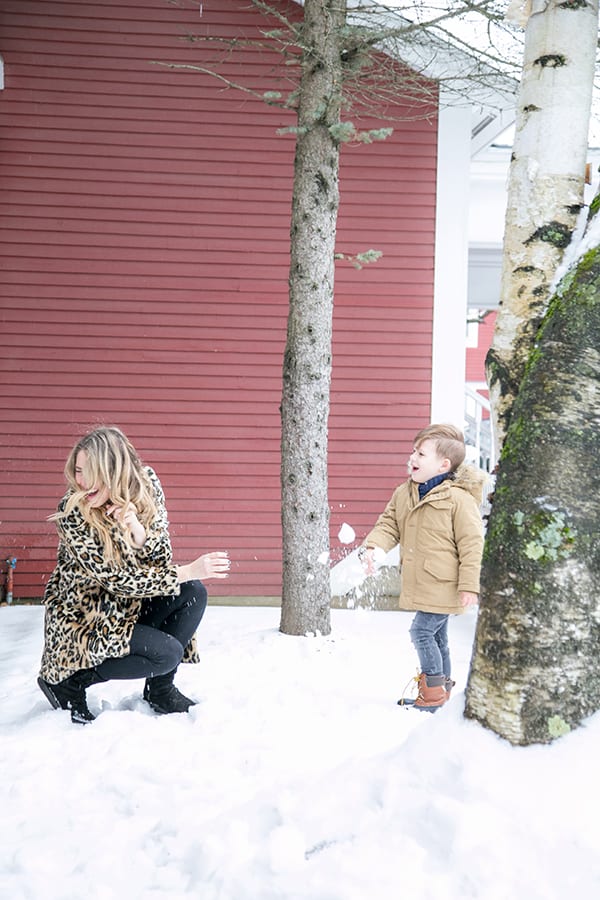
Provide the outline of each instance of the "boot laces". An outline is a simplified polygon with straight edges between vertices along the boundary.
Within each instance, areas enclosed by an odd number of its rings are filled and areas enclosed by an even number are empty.
[[[403,690],[401,700],[399,705],[404,706],[407,699],[412,701],[412,697],[406,697],[405,695],[410,690],[412,694],[416,694],[415,700],[421,696],[419,688],[420,678],[420,673],[417,669],[417,674],[409,679]]]

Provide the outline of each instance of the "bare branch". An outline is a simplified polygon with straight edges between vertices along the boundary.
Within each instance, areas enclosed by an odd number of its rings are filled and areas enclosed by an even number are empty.
[[[447,95],[472,104],[474,83],[487,92],[486,103],[491,92],[515,93],[507,87],[507,61],[500,48],[495,48],[490,37],[490,49],[474,55],[467,41],[450,30],[454,21],[476,13],[489,28],[502,26],[503,4],[498,0],[483,0],[479,3],[457,0],[428,4],[422,0],[399,9],[369,3],[350,8],[346,22],[339,30],[339,44],[344,82],[344,106],[360,116],[362,111],[385,121],[408,121],[431,117],[437,105],[440,86]],[[202,65],[164,64],[172,68],[188,69],[212,75],[224,84],[281,109],[296,109],[302,55],[315,54],[314,48],[307,48],[303,42],[303,23],[292,23],[277,5],[266,0],[249,0],[249,4],[279,27],[269,30],[267,25],[259,38],[240,35],[228,38],[217,35],[187,35],[185,39],[192,43],[225,47],[227,54],[212,60],[202,59]],[[285,63],[273,73],[288,86],[289,92],[284,98],[278,89],[262,92],[223,74],[224,62],[240,47],[258,52],[280,53]]]

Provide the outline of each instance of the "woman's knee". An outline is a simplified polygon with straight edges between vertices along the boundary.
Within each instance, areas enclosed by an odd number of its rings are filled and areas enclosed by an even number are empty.
[[[146,657],[157,674],[162,674],[170,671],[178,666],[183,656],[184,648],[180,641],[171,635],[158,629],[137,625],[134,630],[130,646],[131,654],[142,657]]]
[[[203,613],[207,604],[207,591],[203,583],[199,580],[194,580],[185,582],[181,585],[180,594],[182,605],[192,605],[198,607]]]
[[[161,670],[159,674],[169,672],[176,668],[180,663],[183,657],[184,649],[181,643],[175,638],[163,632],[165,639],[171,640],[165,640],[161,647],[158,655],[155,661],[155,666]]]

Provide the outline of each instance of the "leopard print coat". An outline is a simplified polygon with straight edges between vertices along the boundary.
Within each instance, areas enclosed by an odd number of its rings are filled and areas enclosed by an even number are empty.
[[[127,656],[134,626],[139,616],[143,600],[180,593],[176,570],[173,564],[164,494],[158,478],[149,466],[147,471],[153,486],[158,515],[147,531],[146,540],[142,548],[134,548],[126,542],[118,525],[113,525],[113,538],[123,556],[120,563],[108,563],[104,558],[101,540],[85,521],[77,507],[65,518],[57,521],[59,543],[56,567],[50,577],[45,592],[44,647],[40,673],[42,678],[51,683],[57,683],[78,671],[100,664],[104,659]],[[199,662],[194,637],[186,648],[183,661]],[[64,509],[68,494],[59,503],[59,510]]]

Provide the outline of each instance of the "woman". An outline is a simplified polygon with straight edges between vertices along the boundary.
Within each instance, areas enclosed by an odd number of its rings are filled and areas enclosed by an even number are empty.
[[[86,687],[109,679],[146,678],[143,697],[157,713],[187,712],[194,702],[179,692],[172,681],[180,661],[198,662],[194,635],[206,608],[207,594],[201,580],[227,577],[230,563],[226,552],[206,553],[186,565],[174,566],[163,491],[154,470],[143,466],[132,444],[117,427],[99,427],[82,438],[71,451],[64,468],[68,489],[53,517],[59,534],[57,565],[48,582],[45,594],[44,648],[38,685],[54,708],[70,709],[72,722],[85,723],[95,719],[86,703]]]

